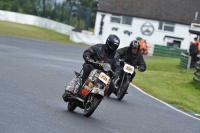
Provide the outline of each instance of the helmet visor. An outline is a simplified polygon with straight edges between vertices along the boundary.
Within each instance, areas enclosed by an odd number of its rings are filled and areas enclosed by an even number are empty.
[[[112,42],[110,42],[109,45],[110,49],[114,50],[118,50],[117,49],[119,45],[120,44],[116,44]]]

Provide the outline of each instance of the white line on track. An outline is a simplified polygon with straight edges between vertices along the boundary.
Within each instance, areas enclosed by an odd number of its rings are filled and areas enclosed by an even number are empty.
[[[191,115],[184,112],[170,105],[169,104],[162,101],[157,98],[154,97],[145,92],[138,87],[134,85],[131,83],[131,85],[144,94],[158,101],[171,108],[177,111],[190,117],[200,121],[200,119]],[[196,114],[197,117],[199,114]]]

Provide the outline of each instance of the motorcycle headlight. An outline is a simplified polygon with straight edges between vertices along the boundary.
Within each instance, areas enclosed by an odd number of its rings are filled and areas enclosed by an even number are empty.
[[[111,67],[109,63],[104,63],[103,67],[104,71],[110,71],[111,69]]]

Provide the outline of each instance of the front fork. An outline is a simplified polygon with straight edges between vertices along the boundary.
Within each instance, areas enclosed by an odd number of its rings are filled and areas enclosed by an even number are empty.
[[[131,81],[130,82],[131,78],[131,75],[130,75],[126,73],[124,73],[122,77],[122,79],[118,88],[117,89],[117,93],[119,91],[119,87],[120,89],[124,83],[125,85],[124,81],[126,77],[126,81],[128,85]]]
[[[104,96],[103,96],[99,94],[90,93],[86,98],[85,103],[84,101],[84,105],[85,107],[88,103],[92,103],[93,102],[93,98],[96,96],[98,99],[99,104],[102,100]]]

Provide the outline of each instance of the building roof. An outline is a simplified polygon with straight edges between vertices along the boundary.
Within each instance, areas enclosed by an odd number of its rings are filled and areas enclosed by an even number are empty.
[[[190,25],[191,22],[194,22],[195,15],[196,12],[198,12],[198,18],[196,22],[195,20],[196,23],[200,23],[200,0],[99,0],[99,2],[98,11],[120,15],[125,15],[135,17],[151,19],[156,20],[178,23]]]

